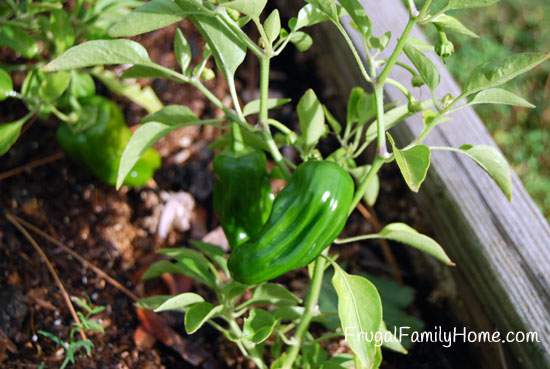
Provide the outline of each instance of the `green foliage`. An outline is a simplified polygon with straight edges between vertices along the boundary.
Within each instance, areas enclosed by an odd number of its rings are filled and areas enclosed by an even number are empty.
[[[72,297],[73,301],[80,308],[77,312],[81,324],[74,324],[69,333],[68,340],[64,340],[50,332],[39,330],[38,334],[52,341],[57,346],[63,349],[63,355],[64,357],[59,369],[63,369],[71,365],[76,365],[79,356],[83,351],[87,356],[91,356],[94,346],[91,340],[79,338],[78,334],[81,330],[87,333],[91,333],[100,334],[104,333],[103,326],[95,320],[96,316],[104,311],[106,307],[92,305],[87,299],[83,298]]]
[[[382,166],[395,161],[407,186],[417,192],[428,173],[432,152],[440,150],[458,152],[471,158],[492,177],[509,199],[511,195],[511,183],[508,165],[495,149],[486,146],[430,147],[423,142],[434,127],[447,121],[451,112],[464,106],[499,103],[520,106],[531,106],[524,98],[498,87],[549,58],[545,53],[524,53],[499,59],[472,69],[462,96],[438,96],[439,72],[427,54],[434,51],[443,58],[450,57],[455,47],[446,34],[474,37],[467,24],[447,12],[453,9],[475,8],[492,4],[495,0],[457,0],[425,2],[418,12],[410,1],[411,17],[387,60],[379,53],[390,45],[390,33],[372,36],[370,20],[358,0],[310,0],[288,24],[288,29],[282,26],[278,12],[262,14],[267,2],[263,0],[241,1],[154,0],[138,8],[111,28],[112,36],[132,36],[158,29],[186,18],[194,24],[207,46],[197,64],[193,65],[190,48],[180,31],[176,33],[173,48],[182,73],[156,64],[139,43],[127,39],[89,41],[70,48],[47,65],[45,70],[56,71],[116,64],[131,64],[124,77],[162,78],[196,87],[224,116],[206,120],[194,115],[188,107],[170,106],[148,115],[127,144],[118,169],[117,182],[119,186],[142,154],[163,136],[180,127],[209,124],[219,126],[225,133],[212,147],[225,151],[215,159],[214,167],[219,180],[241,189],[245,202],[230,201],[230,206],[214,206],[232,246],[230,255],[208,243],[192,242],[190,248],[161,249],[162,259],[150,265],[142,277],[148,280],[169,272],[189,276],[212,291],[210,302],[192,292],[173,297],[155,296],[144,299],[138,305],[159,311],[174,310],[184,313],[185,329],[190,335],[208,323],[238,346],[241,352],[259,368],[338,368],[349,367],[377,369],[382,361],[381,346],[403,353],[407,352],[398,340],[390,334],[383,319],[385,306],[375,285],[366,277],[346,273],[329,252],[330,244],[382,238],[405,244],[431,255],[450,266],[452,262],[437,242],[402,223],[391,223],[377,233],[337,239],[352,211],[363,199],[372,205],[376,200],[380,185],[378,173]],[[371,85],[374,95],[356,87],[350,94],[345,124],[340,123],[323,104],[313,90],[307,90],[296,106],[300,132],[294,132],[282,122],[270,118],[270,110],[287,103],[288,99],[274,99],[269,96],[270,64],[290,43],[303,52],[314,42],[305,31],[310,25],[330,21],[344,37],[367,84]],[[274,162],[270,177],[287,179],[287,185],[276,197],[271,211],[250,211],[248,201],[257,205],[260,200],[256,195],[267,182],[252,180],[256,172],[267,178],[267,160],[257,161],[254,171],[242,172],[232,165],[225,167],[223,175],[217,163],[228,152],[245,153],[265,151]],[[242,107],[235,84],[235,73],[249,53],[258,59],[260,67],[259,98]],[[387,131],[413,114],[422,114],[424,125],[418,137],[406,147],[399,149]],[[424,84],[431,90],[431,98],[417,102],[407,88],[389,76],[403,52],[409,60],[400,66],[409,72],[416,86]],[[287,272],[307,266],[310,279],[308,291],[302,298],[271,280]],[[330,357],[318,341],[346,335],[352,355]],[[415,24],[431,24],[438,33],[438,43],[433,47],[409,37]],[[348,17],[363,39],[369,65],[364,64],[342,24],[342,17]],[[219,100],[203,82],[213,77],[214,73],[224,77],[229,88],[231,104]],[[400,89],[407,101],[397,106],[385,104],[383,91],[387,83]],[[251,213],[255,215],[254,234],[241,244],[230,234],[241,232]],[[60,73],[58,83],[50,81],[52,92],[86,90],[86,83],[75,83],[74,89],[64,84]],[[333,135],[341,147],[331,153],[320,152],[320,143],[329,135]],[[399,291],[392,312],[399,312],[410,304],[410,293]],[[308,329],[312,321],[323,323],[331,332],[317,338]],[[300,154],[300,162],[293,163],[281,153],[282,146],[290,146]],[[373,161],[365,161],[362,155],[373,142],[378,147]],[[39,91],[44,76],[38,76],[27,83],[29,91]],[[256,43],[243,29],[246,24],[256,28],[259,39]],[[58,40],[60,49],[71,40],[69,34]],[[333,269],[332,290],[324,271]],[[210,57],[214,59],[216,71],[206,68]],[[228,208],[231,215],[246,214],[240,219],[226,217]],[[228,228],[229,220],[240,223]],[[249,121],[251,115],[257,115],[257,120]]]
[[[139,44],[121,40],[114,40],[115,48],[108,47],[110,40],[95,40],[106,36],[107,30],[120,15],[128,12],[137,3],[130,1],[111,2],[105,1],[81,1],[70,3],[59,0],[31,1],[9,1],[10,6],[3,7],[0,22],[0,45],[11,49],[14,54],[21,57],[15,64],[0,67],[0,102],[9,97],[21,100],[27,107],[29,114],[15,122],[0,125],[0,155],[5,154],[16,141],[25,122],[35,118],[44,120],[52,118],[60,122],[57,133],[59,142],[69,157],[78,162],[102,181],[113,185],[121,153],[129,138],[130,132],[126,126],[109,124],[94,115],[98,109],[90,109],[89,102],[96,96],[95,79],[101,82],[114,93],[128,98],[151,112],[160,109],[162,105],[150,87],[142,88],[135,82],[123,81],[112,72],[99,68],[77,71],[72,69],[113,63],[131,63],[145,60],[148,54]],[[151,149],[142,159],[127,180],[128,185],[141,186],[149,180],[160,163],[159,155]],[[20,90],[15,91],[8,71],[24,70],[26,75]],[[71,50],[65,58],[58,58],[56,63],[45,65],[44,57],[57,57],[67,50]],[[102,142],[98,146],[97,140],[100,135]],[[84,42],[79,45],[72,47],[76,42]],[[102,124],[103,128],[91,128]],[[103,135],[98,134],[103,129]]]
[[[550,154],[546,148],[550,145],[550,122],[548,118],[547,90],[544,85],[550,71],[550,63],[544,63],[532,72],[507,83],[503,88],[517,95],[525,96],[535,107],[531,110],[521,109],[511,106],[485,105],[477,105],[476,109],[515,170],[523,181],[528,191],[541,208],[546,217],[550,220],[550,199],[547,189],[550,185]],[[550,13],[550,3],[539,0],[503,0],[495,7],[488,7],[479,12],[463,11],[452,13],[468,27],[475,27],[483,37],[473,41],[458,35],[453,40],[456,46],[456,54],[447,60],[448,66],[454,75],[464,85],[472,70],[463,67],[473,60],[502,60],[517,52],[537,50],[547,53],[550,48],[550,35],[547,31],[548,17]],[[506,99],[500,103],[507,104]],[[513,97],[512,102],[518,101]]]

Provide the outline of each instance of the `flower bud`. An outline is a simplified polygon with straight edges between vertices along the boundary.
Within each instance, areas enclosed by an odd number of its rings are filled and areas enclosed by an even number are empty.
[[[439,34],[439,38],[437,43],[435,47],[435,50],[438,55],[443,58],[446,58],[450,56],[454,53],[454,44],[450,41],[448,40],[446,35],[445,32],[440,31]]]

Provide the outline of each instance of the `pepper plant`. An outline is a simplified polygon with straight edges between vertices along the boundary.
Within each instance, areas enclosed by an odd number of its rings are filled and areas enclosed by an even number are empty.
[[[424,1],[418,10],[413,0],[407,1],[410,19],[386,59],[381,52],[387,48],[392,34],[374,35],[369,18],[358,0],[309,0],[284,27],[277,9],[263,15],[267,0],[208,1],[204,0],[151,0],[135,10],[110,29],[110,35],[121,39],[90,41],[73,47],[44,67],[48,71],[72,70],[114,64],[130,65],[124,75],[133,78],[166,78],[198,89],[224,116],[213,119],[200,119],[186,106],[168,106],[146,117],[127,145],[120,163],[117,182],[119,187],[142,153],[162,137],[179,128],[190,125],[216,125],[224,133],[214,146],[221,151],[214,160],[215,175],[214,207],[231,247],[229,255],[216,245],[193,241],[189,248],[166,248],[159,251],[165,258],[151,265],[143,277],[148,280],[164,273],[177,273],[189,276],[213,291],[210,301],[192,292],[173,296],[153,296],[142,300],[140,306],[158,311],[172,310],[185,312],[185,330],[191,335],[206,323],[217,329],[259,368],[378,368],[382,360],[381,346],[404,352],[398,340],[386,330],[380,298],[375,286],[364,276],[348,274],[329,250],[331,245],[381,238],[408,245],[428,253],[447,265],[454,265],[438,242],[401,223],[388,224],[380,232],[342,239],[338,237],[350,215],[361,201],[375,203],[378,186],[378,173],[383,165],[395,162],[410,190],[418,191],[427,173],[432,153],[450,151],[469,156],[490,175],[509,199],[512,187],[508,165],[497,150],[489,146],[431,147],[422,143],[430,131],[447,120],[451,112],[473,104],[499,103],[528,106],[525,100],[499,87],[507,81],[545,61],[549,54],[527,53],[483,64],[473,70],[461,96],[438,96],[439,73],[427,54],[435,52],[442,57],[449,57],[453,48],[446,32],[475,35],[446,11],[490,5],[494,0],[470,0]],[[294,131],[286,124],[271,118],[270,111],[290,101],[269,97],[270,63],[290,44],[305,52],[313,41],[306,28],[322,22],[331,22],[351,49],[365,82],[371,86],[370,93],[359,87],[351,90],[345,122],[340,122],[321,102],[313,90],[307,90],[296,106],[299,130]],[[184,35],[178,30],[174,40],[174,51],[180,70],[169,69],[153,62],[139,43],[125,38],[158,29],[182,20],[189,19],[205,39],[206,46],[201,55],[193,55]],[[341,328],[319,336],[310,331],[311,322],[324,323],[330,314],[318,307],[324,272],[333,268],[332,284],[338,297],[338,314]],[[260,66],[259,98],[242,106],[235,82],[235,74],[248,52],[257,58]],[[401,148],[387,131],[413,114],[422,114],[425,127],[415,140]],[[310,280],[305,298],[301,298],[272,280],[286,273],[306,266]],[[402,83],[391,78],[390,73],[395,66],[409,70],[414,87],[427,86],[432,97],[418,102]],[[211,58],[218,73],[226,79],[232,103],[227,106],[207,88],[204,81],[212,76]],[[439,42],[435,47],[411,38],[410,33],[415,25],[435,26],[440,34]],[[329,357],[322,345],[323,341],[344,335],[351,354]],[[342,23],[348,18],[364,40],[365,63]],[[404,94],[404,103],[395,107],[384,102],[385,85],[395,85]],[[325,136],[335,137],[340,147],[327,155],[316,148]],[[279,194],[272,195],[269,188],[269,178],[285,178],[288,184]],[[283,146],[291,147],[299,154],[300,162],[293,162],[280,153]],[[365,149],[376,144],[376,154],[371,161],[365,160]],[[275,167],[268,172],[267,159],[274,161]]]
[[[131,135],[118,106],[107,99],[96,94],[96,81],[100,82],[114,93],[129,98],[150,112],[158,111],[162,105],[150,87],[141,88],[138,84],[129,80],[122,80],[114,73],[99,67],[92,70],[45,72],[41,69],[47,61],[59,55],[79,41],[108,38],[107,31],[114,21],[142,3],[134,0],[115,1],[105,0],[81,0],[73,2],[58,0],[31,1],[7,0],[0,3],[0,46],[10,49],[13,55],[10,61],[2,61],[0,65],[0,101],[10,98],[21,100],[29,111],[26,115],[14,121],[0,125],[0,155],[5,154],[18,138],[24,125],[36,119],[45,120],[51,117],[60,122],[57,134],[58,143],[70,157],[83,165],[97,177],[103,181],[114,185],[121,154]],[[147,152],[128,178],[125,184],[139,186],[145,184],[160,165],[160,156],[152,149]],[[20,91],[15,91],[12,77],[18,74],[24,76]]]

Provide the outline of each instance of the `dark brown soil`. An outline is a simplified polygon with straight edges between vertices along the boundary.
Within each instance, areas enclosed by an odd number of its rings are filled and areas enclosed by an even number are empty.
[[[163,157],[163,167],[155,177],[155,183],[141,190],[115,190],[98,182],[81,168],[65,158],[0,181],[0,367],[10,369],[59,367],[62,360],[59,349],[36,332],[42,329],[63,338],[67,337],[72,320],[61,295],[43,261],[26,240],[4,217],[5,212],[11,212],[41,228],[121,282],[137,295],[196,289],[187,279],[142,284],[138,279],[145,267],[155,259],[155,250],[163,245],[156,239],[155,230],[161,191],[186,191],[191,193],[197,202],[191,230],[183,234],[172,232],[166,244],[184,244],[187,239],[202,237],[217,225],[210,208],[211,174],[209,169],[212,153],[206,146],[218,133],[210,129],[181,129],[160,142],[158,147]],[[212,330],[204,329],[192,337],[184,335],[181,315],[166,315],[162,324],[136,311],[131,300],[54,245],[36,236],[37,241],[53,263],[68,292],[75,296],[88,296],[95,305],[105,306],[106,310],[100,317],[106,333],[91,337],[95,348],[91,357],[80,357],[75,367],[88,369],[99,368],[234,368],[247,367],[238,353]],[[446,312],[446,299],[438,292],[436,282],[423,280],[414,274],[415,267],[408,252],[396,247],[394,252],[405,283],[415,287],[417,297],[409,312],[423,320],[427,326],[455,324]],[[394,167],[382,172],[382,191],[376,211],[382,223],[397,221],[406,222],[428,233],[428,229]],[[428,344],[415,346],[408,357],[388,353],[383,368],[462,368],[476,356],[463,346],[447,349]],[[36,122],[28,129],[10,152],[0,159],[0,173],[59,151],[54,136],[55,122]],[[290,96],[295,103],[306,88],[313,87],[322,92],[325,88],[317,84],[312,61],[291,52],[276,64],[272,94]],[[392,273],[376,243],[341,248],[342,258],[352,270],[390,277]],[[202,117],[215,114],[207,102],[193,89],[165,81],[157,81],[152,85],[164,103],[186,104]],[[139,38],[154,59],[169,67],[176,66],[171,50],[174,27]],[[251,99],[256,93],[256,66],[249,61],[240,71],[241,91]],[[152,337],[144,327],[148,323],[171,328],[178,333],[178,344],[166,345]],[[352,234],[370,231],[370,227],[357,212],[352,218],[346,232]],[[9,101],[0,107],[0,121],[5,121],[23,112],[23,108]],[[137,106],[121,100],[130,124],[137,123],[144,112]],[[303,291],[304,273],[295,273],[281,281]],[[196,50],[201,44],[188,25],[181,24]],[[216,80],[210,84],[221,98],[225,95],[224,81]],[[292,111],[283,109],[279,114],[282,121],[295,121]],[[3,344],[2,333],[9,339]],[[191,145],[181,145],[186,139]],[[329,140],[324,146],[331,148]]]

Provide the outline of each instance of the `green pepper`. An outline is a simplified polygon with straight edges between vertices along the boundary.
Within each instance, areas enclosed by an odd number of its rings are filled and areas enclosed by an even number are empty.
[[[236,247],[257,234],[265,223],[271,211],[273,200],[269,178],[266,168],[266,158],[263,152],[255,150],[241,152],[227,151],[216,156],[213,164],[216,177],[213,194],[214,210],[219,219],[229,243],[232,247]]]
[[[61,123],[57,131],[57,139],[60,145],[70,158],[83,165],[98,178],[109,185],[115,185],[120,159],[123,151],[131,136],[131,131],[126,125],[121,109],[113,102],[98,95],[81,100],[82,110],[79,121],[74,124]],[[129,186],[138,187],[145,185],[152,177],[155,171],[160,167],[161,161],[159,154],[152,148],[145,152],[129,174],[124,183]]]
[[[236,281],[248,284],[257,284],[277,277],[289,271],[303,267],[313,261],[328,246],[332,243],[345,226],[354,193],[354,182],[350,175],[336,163],[327,161],[309,161],[300,165],[289,181],[287,186],[279,193],[274,202],[272,211],[266,223],[260,232],[249,241],[233,248],[228,262],[229,270]]]

